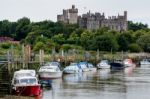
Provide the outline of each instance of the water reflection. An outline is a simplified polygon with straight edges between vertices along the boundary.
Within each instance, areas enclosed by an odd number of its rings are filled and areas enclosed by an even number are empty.
[[[150,66],[141,66],[135,68],[129,67],[122,70],[113,71],[109,69],[106,69],[98,70],[95,72],[89,72],[77,74],[72,74],[64,75],[62,79],[56,79],[52,80],[51,84],[52,86],[50,89],[44,88],[43,94],[42,98],[35,98],[38,99],[93,99],[91,98],[96,99],[149,99],[150,87]]]
[[[100,79],[105,80],[109,79],[111,77],[110,70],[111,69],[100,69],[100,71],[99,69],[97,73],[98,75],[99,77],[100,75]]]

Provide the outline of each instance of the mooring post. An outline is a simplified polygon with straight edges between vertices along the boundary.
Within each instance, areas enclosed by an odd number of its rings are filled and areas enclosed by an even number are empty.
[[[22,61],[23,69],[25,66],[25,56],[24,49],[24,45],[22,45]]]
[[[7,51],[7,59],[8,67],[7,68],[10,75],[11,68],[10,63],[10,51]]]

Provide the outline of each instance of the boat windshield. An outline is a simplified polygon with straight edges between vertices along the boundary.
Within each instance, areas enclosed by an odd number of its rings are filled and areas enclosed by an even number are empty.
[[[53,66],[45,66],[41,67],[41,69],[57,69],[59,67]]]
[[[108,63],[108,60],[102,60],[101,63]]]
[[[57,66],[61,65],[57,62],[49,62],[44,65],[46,66]]]
[[[32,78],[33,79],[29,78],[31,79],[21,79],[20,82],[22,84],[34,84],[38,81],[36,79]]]
[[[57,62],[53,62],[49,65],[54,66],[58,66],[58,63]]]

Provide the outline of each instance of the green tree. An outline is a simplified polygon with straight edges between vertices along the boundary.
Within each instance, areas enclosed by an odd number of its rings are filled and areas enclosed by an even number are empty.
[[[90,44],[89,45],[90,40],[94,37],[94,34],[92,32],[88,31],[84,31],[81,35],[80,39],[81,45],[81,47],[82,45],[84,49],[85,48],[86,50],[90,49],[88,48]]]
[[[119,35],[118,39],[118,43],[120,47],[121,48],[119,48],[121,52],[122,50],[125,51],[129,50],[128,49],[129,44],[133,43],[133,38],[131,34],[127,32],[128,33],[123,33]]]
[[[15,39],[18,40],[24,39],[28,34],[31,30],[30,21],[30,19],[29,19],[25,17],[20,19],[17,21],[16,31],[16,35]]]
[[[55,43],[61,44],[60,45],[65,43],[65,39],[63,35],[64,34],[58,34],[54,36],[51,38]]]
[[[39,51],[40,49],[45,50],[46,50],[46,47],[44,43],[42,42],[37,42],[34,47],[33,50],[35,51]]]
[[[10,36],[11,34],[11,30],[10,32],[11,27],[11,23],[7,20],[4,20],[0,22],[0,35],[3,36]]]
[[[141,52],[142,50],[142,49],[138,44],[134,43],[133,43],[128,46],[128,50],[131,52]]]
[[[131,30],[135,31],[143,29],[148,29],[148,25],[146,24],[140,23],[142,22],[138,23],[133,23],[132,21],[128,21],[128,29]]]
[[[73,34],[72,32],[67,40],[68,43],[71,44],[80,44],[80,37],[78,37],[78,36],[74,31]]]
[[[139,45],[140,46],[144,49],[145,52],[150,52],[150,34],[146,34],[148,35],[144,35],[140,37],[137,41],[137,42]]]
[[[105,51],[109,51],[114,50],[112,51],[117,51],[119,46],[116,40],[113,36],[107,35],[101,35],[96,37],[95,37],[93,41],[92,45],[94,49],[95,50],[100,49],[98,50]]]

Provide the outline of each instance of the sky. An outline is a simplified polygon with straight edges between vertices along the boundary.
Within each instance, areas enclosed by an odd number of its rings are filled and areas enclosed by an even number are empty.
[[[118,14],[122,15],[124,11],[128,11],[128,20],[132,20],[134,22],[141,22],[150,26],[150,0],[0,0],[0,20],[2,20],[6,19],[10,21],[16,21],[21,18],[23,17],[27,17],[30,18],[31,21],[35,22],[39,21],[48,20],[57,21],[57,16],[58,14],[62,14],[62,9],[66,9],[71,8],[72,4],[73,4],[77,7],[79,11],[79,15],[84,14],[82,13],[87,13],[89,10],[94,13],[97,12],[103,13],[104,12],[106,17],[109,16],[117,16]]]

